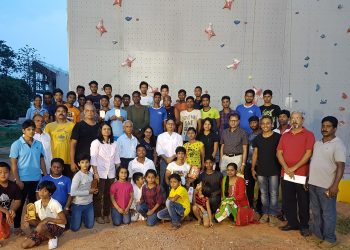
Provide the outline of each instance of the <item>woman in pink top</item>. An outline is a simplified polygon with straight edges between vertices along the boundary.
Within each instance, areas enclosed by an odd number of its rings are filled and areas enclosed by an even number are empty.
[[[112,215],[112,221],[114,225],[118,226],[122,224],[129,224],[131,220],[130,212],[129,210],[133,200],[133,188],[130,182],[127,181],[129,173],[126,167],[121,166],[116,170],[117,181],[113,183],[110,189],[110,197],[112,205],[111,213]]]

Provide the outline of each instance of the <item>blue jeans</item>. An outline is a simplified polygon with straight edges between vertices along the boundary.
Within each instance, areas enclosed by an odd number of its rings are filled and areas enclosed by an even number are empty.
[[[271,215],[276,216],[279,214],[278,205],[279,182],[279,176],[275,175],[277,176],[257,176],[260,190],[261,194],[261,200],[263,207],[263,214]]]
[[[70,222],[70,229],[73,231],[77,231],[80,229],[82,221],[84,223],[85,227],[89,229],[93,228],[94,224],[94,216],[93,203],[91,202],[90,204],[84,205],[72,204],[71,208],[72,212]]]
[[[157,213],[153,213],[152,215],[148,216],[147,213],[150,209],[148,207],[146,203],[143,203],[138,206],[137,206],[136,210],[144,217],[147,218],[147,222],[146,220],[148,226],[154,226],[158,221]]]
[[[122,223],[126,224],[130,224],[131,220],[131,215],[129,211],[129,213],[125,215],[120,213],[114,208],[112,208],[111,211],[111,215],[113,224],[116,226],[118,226],[122,224]]]
[[[179,225],[181,220],[184,215],[184,211],[185,211],[184,207],[179,203],[168,200],[166,200],[166,208],[162,210],[157,213],[157,217],[161,220],[171,220],[172,224],[175,225]]]
[[[336,228],[336,197],[328,198],[325,194],[327,189],[313,185],[309,185],[310,201],[310,207],[312,212],[313,220],[311,227],[312,233],[319,238],[327,241],[332,243],[336,242],[336,236],[335,232]]]

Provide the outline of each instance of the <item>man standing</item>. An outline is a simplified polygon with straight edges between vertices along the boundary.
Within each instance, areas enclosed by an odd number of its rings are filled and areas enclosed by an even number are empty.
[[[274,129],[273,131],[280,134],[284,134],[284,133],[289,131],[290,129],[289,118],[290,120],[290,112],[287,110],[281,110],[278,116],[278,121],[279,125],[278,128]]]
[[[126,112],[130,104],[130,99],[131,99],[129,94],[124,94],[122,97],[122,101],[123,105],[122,109],[126,110]]]
[[[41,177],[41,172],[45,175],[47,174],[44,159],[44,150],[41,142],[34,139],[33,138],[35,131],[35,123],[31,120],[25,120],[22,125],[22,131],[23,135],[11,145],[10,153],[11,169],[16,183],[21,190],[21,204],[19,208],[16,212],[16,215],[14,219],[14,226],[16,235],[21,233],[21,221],[23,206],[27,198],[30,203],[36,202],[36,188]]]
[[[147,95],[147,93],[149,86],[147,82],[143,81],[139,84],[139,89],[141,94],[141,98],[140,102],[142,106],[143,105],[147,107],[151,107],[153,104],[153,100],[152,96]]]
[[[232,114],[237,113],[236,111],[231,109],[230,107],[231,103],[230,98],[229,96],[223,96],[221,99],[223,110],[222,110],[219,112],[220,116],[220,122],[219,133],[220,137],[222,133],[225,129],[229,128],[229,116]]]
[[[229,163],[233,163],[237,164],[239,171],[243,174],[247,158],[248,148],[248,140],[246,132],[241,128],[239,127],[240,121],[239,114],[231,114],[229,117],[229,128],[225,129],[222,134],[220,141],[221,145],[220,154],[220,169],[223,174],[226,175],[226,168]]]
[[[136,156],[136,148],[138,144],[138,142],[137,138],[132,135],[133,127],[133,122],[129,120],[125,120],[123,124],[124,133],[119,137],[117,141],[120,159],[121,163],[119,165],[128,168],[129,164]]]
[[[111,108],[115,105],[113,105],[114,100],[112,94],[112,86],[109,84],[104,84],[103,87],[103,91],[105,92],[105,96],[109,97],[108,98],[108,107]]]
[[[250,89],[245,92],[245,104],[237,105],[236,110],[239,114],[241,119],[240,120],[240,127],[244,129],[249,135],[252,131],[249,126],[249,118],[254,115],[260,118],[261,118],[261,112],[258,106],[256,106],[253,102],[255,95],[255,91],[252,89]]]
[[[310,165],[309,185],[310,195],[310,205],[313,217],[313,223],[311,226],[311,230],[314,236],[312,238],[316,243],[320,243],[318,246],[322,248],[331,248],[337,245],[337,241],[335,232],[336,228],[337,211],[336,210],[336,195],[337,197],[339,183],[343,176],[346,159],[346,149],[342,140],[335,135],[337,130],[338,120],[332,116],[327,116],[322,119],[321,133],[322,133],[323,138],[315,143],[313,154]]]
[[[53,103],[53,96],[51,92],[44,92],[43,97],[43,108],[47,110],[49,114],[49,122],[52,122],[54,119],[55,109],[55,105]]]
[[[79,98],[80,95],[84,95],[85,97],[85,87],[80,85],[79,84],[76,88],[76,96]],[[74,104],[75,107],[79,108],[79,100],[76,100]]]
[[[85,104],[84,109],[84,120],[81,121],[74,126],[72,133],[70,145],[71,170],[74,173],[78,171],[77,162],[79,158],[83,155],[90,155],[90,150],[91,142],[97,138],[99,125],[97,123],[95,119],[96,111],[94,105],[90,104]]]
[[[91,94],[85,97],[88,99],[92,100],[94,107],[95,105],[96,110],[99,110],[100,108],[100,100],[101,96],[102,95],[98,94],[98,82],[94,81],[92,81],[89,83],[90,91],[91,89]]]
[[[184,141],[188,141],[187,135],[187,131],[189,127],[194,127],[198,131],[200,131],[201,127],[201,114],[200,110],[196,109],[194,109],[194,98],[191,96],[187,97],[186,100],[187,110],[181,111],[180,116],[180,125],[178,129],[178,133],[182,135],[183,142]]]
[[[196,86],[194,90],[195,99],[194,102],[194,108],[200,110],[203,108],[202,103],[202,97],[201,99],[202,93],[202,88],[200,86]]]
[[[165,122],[167,119],[167,113],[165,109],[165,108],[160,106],[161,97],[161,93],[159,92],[155,92],[157,93],[154,93],[153,101],[154,105],[148,108],[149,114],[150,127],[153,129],[153,133],[155,137],[164,132]]]
[[[178,92],[178,99],[175,105],[174,106],[179,112],[180,114],[184,109],[185,111],[187,107],[186,102],[186,91],[184,89],[180,89]]]
[[[140,104],[140,99],[141,99],[139,91],[134,91],[132,95],[132,100],[133,98],[134,105],[130,106],[127,110],[128,119],[132,121],[133,124],[134,134],[139,139],[142,135],[142,129],[147,126],[149,125],[149,112],[147,107]]]
[[[264,103],[261,107],[260,105],[260,110],[262,115],[268,115],[272,117],[273,121],[273,129],[277,128],[277,119],[279,115],[281,110],[279,106],[271,103],[272,95],[272,91],[268,89],[263,92],[263,97]]]
[[[161,184],[167,195],[168,191],[167,186],[165,180],[165,174],[167,165],[174,160],[176,156],[175,151],[178,146],[182,146],[183,145],[182,136],[175,132],[174,133],[175,121],[171,119],[166,120],[166,132],[163,133],[159,135],[157,140],[156,147],[156,151],[159,157],[161,158],[160,163],[160,174]]]
[[[67,107],[68,108],[67,119],[75,124],[80,121],[80,113],[79,109],[74,106],[73,104],[75,103],[76,99],[76,93],[73,91],[69,91],[67,94],[67,101],[65,104]]]
[[[70,149],[70,140],[72,132],[74,125],[75,124],[67,120],[67,115],[68,109],[64,104],[56,106],[55,118],[55,122],[50,123],[45,126],[45,131],[51,138],[51,142],[52,158],[61,158],[64,162],[65,166],[63,171],[65,176],[69,176],[71,179],[73,176],[70,170],[69,165],[71,164]]]
[[[122,99],[123,98],[119,95],[115,95],[114,98],[114,108],[113,108],[107,112],[105,117],[105,121],[109,121],[112,128],[114,138],[115,142],[123,133],[123,122],[128,119],[127,118],[127,112],[123,109],[121,109]]]
[[[55,90],[54,88],[53,94],[55,106],[59,105],[63,105],[65,102],[63,100],[63,92],[60,88],[56,88]]]
[[[203,107],[201,110],[201,116],[203,121],[206,118],[210,118],[212,121],[213,123],[212,132],[213,130],[216,134],[218,131],[219,126],[220,128],[220,116],[219,112],[216,108],[210,107],[210,95],[208,94],[203,94],[202,97],[202,103]]]
[[[313,146],[315,141],[314,134],[303,127],[304,118],[300,112],[293,112],[291,116],[291,123],[292,127],[291,130],[283,134],[279,142],[277,149],[277,157],[282,167],[282,176],[286,175],[295,180],[295,175],[300,176],[307,177],[309,173],[309,161],[312,155]],[[285,231],[296,230],[300,230],[301,235],[305,237],[310,235],[309,226],[309,194],[305,183],[297,183],[284,179],[282,184],[284,187],[284,195],[283,200],[285,207],[286,216],[288,223],[279,229]],[[299,216],[296,215],[298,211]]]

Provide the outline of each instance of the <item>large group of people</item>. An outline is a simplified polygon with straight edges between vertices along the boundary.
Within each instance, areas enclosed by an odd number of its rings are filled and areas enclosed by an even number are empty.
[[[14,224],[14,234],[23,234],[21,226],[25,220],[33,230],[22,243],[23,248],[35,247],[48,240],[49,250],[57,247],[59,238],[65,230],[78,231],[83,223],[86,228],[94,228],[94,223],[120,225],[142,220],[149,226],[155,226],[159,220],[171,220],[171,229],[178,229],[186,218],[195,218],[198,224],[210,227],[229,217],[237,226],[252,223],[267,223],[284,231],[299,230],[302,235],[322,247],[328,248],[338,244],[335,233],[336,219],[336,199],[339,183],[343,175],[346,158],[345,145],[336,135],[338,120],[332,116],[323,117],[321,124],[322,138],[316,141],[313,133],[303,126],[304,118],[302,113],[283,110],[272,102],[272,90],[263,91],[263,105],[259,107],[254,103],[255,91],[251,89],[244,92],[244,103],[232,109],[230,96],[221,97],[222,111],[210,106],[210,94],[203,94],[200,86],[195,87],[193,96],[187,96],[186,90],[180,89],[175,102],[171,97],[168,85],[162,85],[160,91],[149,95],[147,82],[140,82],[139,89],[130,94],[113,94],[110,83],[103,86],[104,95],[98,94],[99,84],[92,80],[89,84],[91,94],[85,96],[85,86],[77,86],[76,91],[69,91],[63,101],[63,91],[59,89],[35,96],[33,104],[28,110],[22,126],[23,135],[10,146],[10,165],[0,161],[1,218],[5,225]],[[257,183],[259,193],[255,199],[254,188]],[[281,207],[279,201],[280,186],[282,197]],[[21,216],[25,203],[26,214]],[[11,171],[14,179],[9,180]],[[310,224],[310,213],[313,218]]]

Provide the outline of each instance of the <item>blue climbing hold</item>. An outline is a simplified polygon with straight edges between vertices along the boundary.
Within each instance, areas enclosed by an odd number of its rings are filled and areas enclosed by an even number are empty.
[[[327,35],[323,34],[320,36],[322,39],[326,37],[326,36]]]
[[[305,66],[303,67],[308,68],[309,64],[310,63],[307,63],[303,65]]]
[[[125,18],[126,21],[131,21],[132,19],[132,17],[128,16],[126,17]]]
[[[316,84],[316,91],[317,93],[320,89],[321,88],[319,84]]]
[[[226,45],[223,43],[219,45],[221,46],[220,47],[222,48]]]
[[[234,24],[238,25],[239,23],[240,25],[240,20],[234,20]]]

